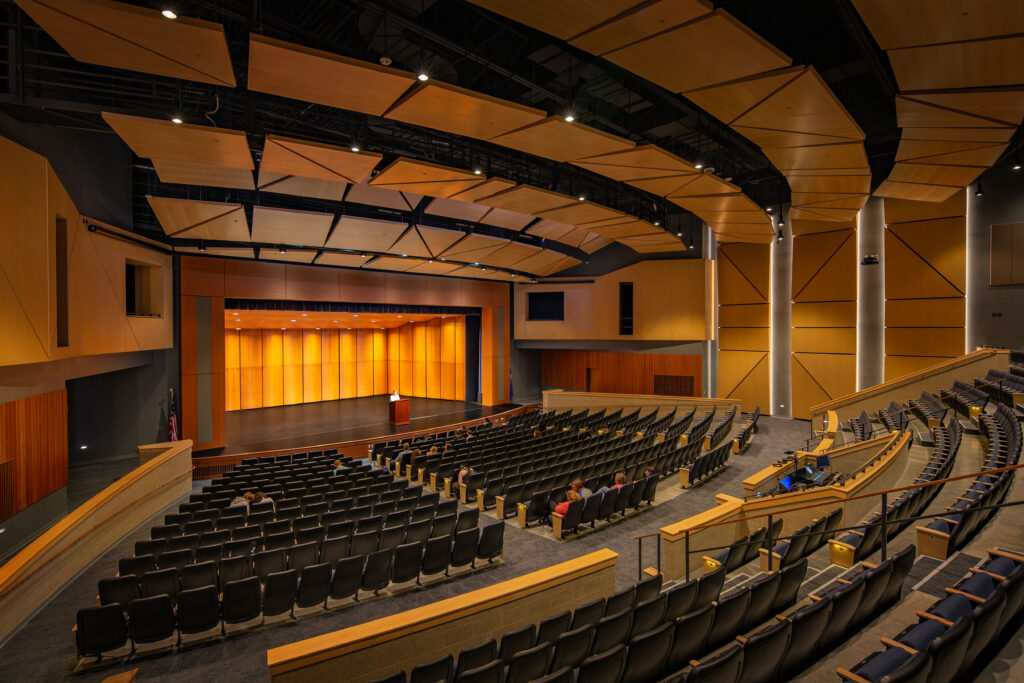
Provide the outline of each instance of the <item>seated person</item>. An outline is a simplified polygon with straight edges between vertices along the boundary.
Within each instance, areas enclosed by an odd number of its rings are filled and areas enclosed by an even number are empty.
[[[571,487],[572,490],[579,494],[581,498],[585,499],[593,495],[592,491],[584,485],[586,484],[582,479],[578,478],[572,482]]]
[[[414,448],[411,453],[408,464],[410,468],[414,467],[417,460],[422,454],[420,448]]]
[[[253,502],[254,496],[254,492],[247,492],[233,499],[229,505],[229,507],[244,507],[248,508],[251,502]]]
[[[614,480],[614,484],[610,487],[602,487],[596,492],[602,494],[609,490],[622,488],[627,482],[624,472],[619,472],[615,474]]]
[[[333,464],[334,468],[332,474],[337,475],[346,470],[351,469],[343,463],[341,459],[335,459]]]
[[[475,473],[470,466],[464,464],[460,468],[458,475],[457,482],[460,484],[464,483],[466,477],[470,475]]]
[[[554,512],[564,517],[568,509],[571,502],[581,500],[581,496],[574,490],[570,488],[567,492],[566,500],[556,506]]]
[[[543,435],[541,431],[538,429],[536,427],[533,431],[532,436],[534,438],[541,438]]]
[[[410,445],[408,441],[405,441],[400,444],[402,449],[392,462],[392,470],[397,472],[402,465],[412,454],[412,450],[410,449]]]
[[[253,498],[250,502],[250,506],[259,503],[267,501],[271,502],[273,504],[273,499],[271,496],[263,494],[262,492],[256,492],[253,496]],[[271,506],[276,510],[276,505]]]

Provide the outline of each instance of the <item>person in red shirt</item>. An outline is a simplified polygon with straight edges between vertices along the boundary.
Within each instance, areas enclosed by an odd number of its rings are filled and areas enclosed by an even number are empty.
[[[580,496],[574,489],[569,489],[567,492],[566,500],[555,507],[555,513],[556,513],[564,517],[571,502],[581,500]]]

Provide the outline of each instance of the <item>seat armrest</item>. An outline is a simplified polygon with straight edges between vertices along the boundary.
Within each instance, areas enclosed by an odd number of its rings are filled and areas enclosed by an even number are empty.
[[[883,636],[880,640],[882,644],[891,647],[896,647],[902,649],[911,655],[915,655],[917,652],[917,650],[897,641]]]
[[[918,610],[915,613],[919,618],[932,620],[937,621],[948,628],[953,626],[953,622],[942,618],[930,613]]]
[[[836,668],[835,671],[840,678],[847,681],[851,681],[855,683],[870,683],[869,680],[859,676],[844,668]]]
[[[976,603],[984,603],[986,600],[983,598],[951,587],[947,587],[944,589],[947,594],[952,595],[956,594],[961,595]]]

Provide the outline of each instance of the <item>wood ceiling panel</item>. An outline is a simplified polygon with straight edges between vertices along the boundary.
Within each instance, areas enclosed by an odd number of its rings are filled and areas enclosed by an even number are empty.
[[[597,227],[590,227],[589,230],[611,240],[618,240],[623,237],[651,234],[665,233],[661,228],[645,221],[639,220],[634,220],[629,222],[616,225]]]
[[[955,166],[932,164],[921,164],[897,162],[889,176],[889,180],[901,182],[932,184],[964,187],[974,182],[981,173],[985,171],[987,167]]]
[[[492,177],[477,185],[453,195],[451,198],[459,201],[474,202],[481,198],[489,196],[516,186],[516,184],[512,181],[501,178]]]
[[[257,206],[253,210],[252,239],[257,242],[288,244],[298,244],[308,246],[323,246],[334,221],[335,215],[317,212],[292,210]]]
[[[267,134],[261,159],[260,169],[277,174],[337,182],[356,183],[364,181],[383,158],[381,154],[370,152],[353,152],[349,149],[320,143],[308,142]]]
[[[412,268],[424,264],[424,260],[412,258],[405,258],[393,256],[381,256],[364,263],[363,268],[378,270],[406,271]]]
[[[430,250],[426,244],[415,226],[411,226],[388,250],[390,253],[404,255],[411,257],[432,258],[434,255]]]
[[[924,141],[902,140],[897,150],[896,161],[905,161],[922,164],[989,166],[996,162],[1008,145],[1002,144],[979,146],[979,143],[967,143],[947,141]],[[944,146],[948,150],[944,154],[941,150]],[[961,148],[967,145],[971,148]]]
[[[165,161],[177,161],[250,170],[254,167],[246,136],[243,131],[187,124],[176,124],[171,121],[104,112],[101,117],[139,157]]]
[[[437,261],[424,261],[410,269],[406,272],[423,274],[442,275],[449,274],[453,271],[461,268],[461,265]]]
[[[325,246],[335,249],[347,249],[357,251],[372,251],[381,252],[385,251],[400,237],[407,227],[406,223],[347,216],[342,216],[337,222],[327,241]]]
[[[671,242],[673,243],[653,244],[627,244],[630,248],[639,253],[658,253],[687,251],[686,245],[678,241]]]
[[[252,90],[359,112],[380,116],[417,81],[413,74],[258,35],[252,34],[250,39],[248,87]]]
[[[891,180],[886,180],[873,192],[877,196],[935,203],[945,201],[963,189],[958,187],[899,182]]]
[[[535,214],[545,211],[577,202],[576,198],[528,185],[519,185],[484,198],[478,199],[478,203],[494,207],[522,213]]]
[[[903,128],[920,127],[958,127],[981,128],[1006,128],[1005,124],[969,114],[965,112],[953,110],[942,107],[918,100],[911,96],[897,94],[895,98],[898,125]]]
[[[904,127],[901,131],[901,139],[914,140],[940,140],[986,142],[1009,142],[1015,131],[1015,127],[993,128],[947,127]]]
[[[854,0],[854,4],[880,46],[884,49],[970,40],[992,36],[1024,33],[1024,4],[999,0],[901,0],[897,3],[890,0]]]
[[[771,147],[795,147],[850,142],[847,138],[809,133],[804,133],[785,130],[773,130],[735,125],[733,129],[762,148]]]
[[[588,201],[577,201],[573,204],[538,213],[538,216],[574,225],[584,225],[593,223],[626,218],[626,214]]]
[[[685,97],[724,123],[728,124],[786,85],[804,71],[803,66],[782,69],[764,74],[759,74],[737,80],[683,93]]]
[[[786,175],[792,192],[839,192],[857,194],[862,194],[870,192],[871,176],[867,173],[855,175],[803,175],[792,173]]]
[[[482,140],[486,140],[544,119],[547,115],[543,111],[440,82],[431,81],[417,87],[402,98],[386,112],[385,116],[392,119]]]
[[[856,224],[853,222],[844,224],[839,222],[808,219],[793,219],[791,216],[790,225],[793,235],[806,235],[827,232],[834,232],[842,230],[849,230],[856,229]]]
[[[348,183],[314,179],[288,175],[284,175],[267,172],[262,165],[258,177],[258,187],[260,191],[297,196],[331,200],[341,202],[344,198]]]
[[[862,208],[868,194],[824,193],[799,193],[793,192],[791,196],[791,205],[795,207],[857,208]]]
[[[700,173],[691,163],[655,145],[642,145],[620,152],[590,157],[571,162],[575,165],[616,180],[624,181],[645,178],[655,178]]]
[[[916,100],[1000,122],[1008,126],[1018,126],[1024,116],[1024,87],[982,91],[974,90],[931,93],[914,93],[913,98]]]
[[[255,259],[255,252],[253,248],[237,247],[220,247],[219,246],[206,246],[201,252],[198,247],[186,246],[175,246],[173,251],[177,252],[195,254],[204,254],[208,256],[216,256],[234,258],[240,258]]]
[[[740,211],[759,211],[760,209],[751,199],[740,193],[693,197],[686,197],[672,198],[673,202],[702,216],[701,212]]]
[[[588,236],[579,243],[578,247],[589,254],[591,254],[603,248],[611,243],[611,240],[601,235],[594,233],[588,233]]]
[[[511,230],[521,230],[529,224],[536,218],[532,215],[498,208],[491,208],[479,222],[489,225],[505,228]]]
[[[425,210],[426,214],[442,216],[458,220],[477,222],[492,208],[471,202],[442,198],[437,198],[432,200]]]
[[[813,207],[795,207],[790,211],[790,216],[794,218],[805,218],[815,220],[838,221],[849,221],[855,218],[861,207],[848,209],[840,208],[834,208],[811,206]]]
[[[291,262],[294,263],[312,263],[318,252],[314,250],[287,249],[285,253],[279,253],[279,249],[260,248],[259,260]]]
[[[680,190],[687,184],[694,181],[697,177],[696,173],[687,175],[678,175],[663,177],[638,179],[624,181],[628,184],[650,193],[660,196],[666,196],[671,195]]]
[[[104,0],[17,0],[18,5],[77,61],[235,88],[236,82],[223,28],[218,24],[182,16],[170,21],[157,10]]]
[[[465,234],[464,232],[423,226],[418,226],[420,235],[426,243],[432,254],[438,256],[454,243],[462,238]]]
[[[396,328],[411,322],[423,321],[439,317],[435,314],[406,313],[402,314],[382,313],[363,314],[333,311],[316,311],[302,312],[295,310],[233,310],[225,314],[225,327],[229,329],[323,329],[339,329]]]
[[[561,116],[551,116],[539,122],[499,136],[489,141],[496,144],[545,158],[565,162],[601,154],[625,150],[634,147],[633,142],[577,122],[568,122]]]
[[[442,255],[447,259],[452,259],[462,261],[477,262],[483,257],[495,251],[509,242],[508,240],[480,234],[468,234],[443,251]]]
[[[724,10],[718,9],[693,21],[603,55],[605,59],[675,92],[692,90],[749,76],[766,71],[788,67],[791,60]]]
[[[515,242],[511,242],[486,256],[481,262],[490,265],[502,267],[514,267],[519,268],[517,264],[541,251],[540,247]]]
[[[734,121],[736,125],[834,136],[855,140],[864,140],[864,134],[853,118],[813,67],[807,66],[804,71],[775,93]]]
[[[517,269],[527,272],[540,274],[550,267],[564,261],[565,255],[559,252],[547,250],[545,249],[523,260],[517,265]]]
[[[412,192],[403,192],[369,185],[365,183],[351,184],[344,201],[393,209],[404,211],[412,211],[422,198],[422,196]]]
[[[581,229],[569,224],[562,223],[548,219],[543,219],[526,231],[527,233],[541,237],[545,239],[550,239],[562,242],[562,238],[570,233]]]
[[[672,27],[688,22],[710,12],[714,6],[707,0],[657,0],[652,3],[644,3],[635,10],[597,25],[569,41],[573,46],[596,55],[600,55],[654,35]]]
[[[535,268],[529,271],[541,276],[548,276],[561,271],[578,265],[581,261],[573,257],[568,256],[564,256],[557,261],[539,268]]]
[[[639,4],[638,0],[567,0],[558,3],[522,2],[515,0],[469,0],[474,4],[545,33],[567,40],[593,27],[626,11]]]
[[[236,204],[147,196],[148,201],[161,227],[168,236],[182,238],[245,242],[249,241],[249,228],[244,209],[241,204]]]
[[[719,211],[715,212],[709,211],[703,212],[701,217],[710,224],[719,225],[740,225],[753,226],[770,225],[771,222],[766,213],[759,210],[749,210],[745,211]]]
[[[766,148],[761,150],[783,174],[792,169],[867,169],[868,165],[864,144],[858,142],[851,143],[784,148]]]
[[[1024,61],[1019,56],[1024,53],[1024,36],[1019,35],[1002,38],[986,40],[890,50],[888,56],[902,91],[939,90],[957,88],[986,88],[1006,86],[1016,86],[1024,82]]]
[[[316,265],[324,265],[339,266],[353,268],[361,267],[367,259],[362,257],[358,254],[352,254],[333,252],[323,252],[316,260]]]
[[[423,195],[446,198],[469,189],[486,180],[472,172],[431,163],[400,157],[390,164],[369,181],[369,185],[399,191],[412,192]]]
[[[668,197],[698,196],[712,194],[721,194],[737,192],[741,192],[741,188],[714,175],[708,173],[699,175],[676,190],[667,194]]]
[[[255,189],[252,171],[244,168],[236,168],[158,159],[152,159],[153,166],[161,182],[166,183],[217,187],[251,190]]]

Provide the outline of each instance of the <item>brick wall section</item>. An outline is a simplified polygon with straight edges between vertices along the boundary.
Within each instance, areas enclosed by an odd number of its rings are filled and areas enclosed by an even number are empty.
[[[329,680],[338,682],[375,680],[401,669],[408,671],[415,666],[450,653],[455,657],[463,649],[481,644],[491,638],[500,639],[503,634],[610,594],[614,592],[616,553],[603,549],[576,559],[498,584],[372,622],[268,651],[268,665],[274,683],[293,683]]]

